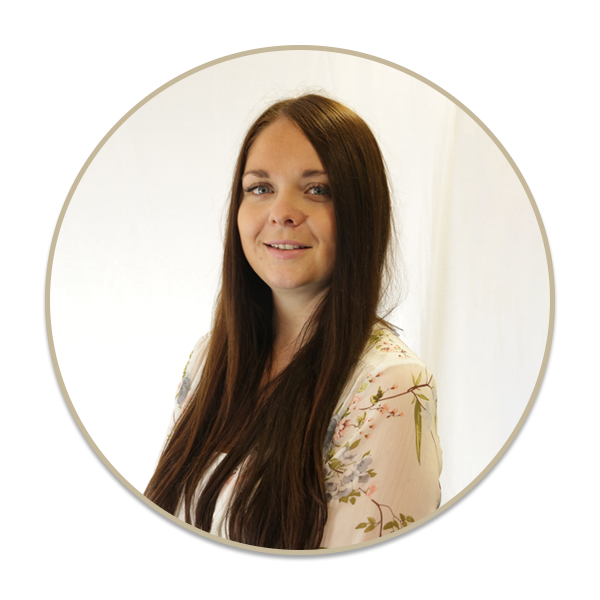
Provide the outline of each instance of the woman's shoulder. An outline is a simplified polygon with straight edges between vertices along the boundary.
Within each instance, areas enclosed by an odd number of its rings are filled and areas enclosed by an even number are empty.
[[[426,382],[434,400],[436,400],[436,384],[435,379],[431,371],[424,361],[400,338],[395,328],[386,323],[376,325],[373,329],[356,373],[354,387],[358,387],[358,392],[375,390],[379,394],[384,381],[394,389],[401,387],[412,388]],[[345,405],[353,397],[353,393],[350,389],[345,397]]]
[[[410,387],[418,381],[429,381],[432,387],[435,383],[433,376],[426,364],[399,336],[395,329],[387,323],[379,322],[373,328],[365,348],[352,376],[349,381],[333,414],[340,415],[346,411],[357,394],[368,393],[378,395],[380,383],[386,381],[396,389],[401,386],[406,386]]]
[[[201,367],[205,360],[210,339],[210,333],[206,333],[197,341],[192,350],[184,367],[181,380],[178,388],[176,401],[179,407],[183,407],[184,403],[191,395],[191,391],[196,387],[201,371]]]
[[[400,338],[398,333],[394,327],[387,323],[378,323],[373,328],[363,355],[361,362],[363,367],[367,369],[377,367],[383,368],[400,367],[404,366],[412,369],[417,368],[427,369],[427,367],[421,358]]]
[[[206,357],[210,340],[210,332],[207,332],[199,338],[194,346],[190,355],[190,360],[193,359],[195,363],[202,362]]]

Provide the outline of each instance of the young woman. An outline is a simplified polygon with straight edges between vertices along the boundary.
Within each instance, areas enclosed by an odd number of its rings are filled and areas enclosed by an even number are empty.
[[[342,104],[318,95],[310,94],[273,104],[251,125],[240,151],[232,185],[224,252],[221,290],[217,300],[212,331],[197,343],[184,372],[167,441],[145,495],[159,506],[200,529],[245,544],[278,549],[307,549],[343,547],[394,532],[427,515],[440,505],[441,454],[436,428],[435,382],[428,369],[377,314],[383,288],[391,230],[391,205],[383,157],[373,134],[363,120]]]

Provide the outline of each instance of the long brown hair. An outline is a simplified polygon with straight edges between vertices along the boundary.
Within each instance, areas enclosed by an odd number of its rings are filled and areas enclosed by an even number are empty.
[[[216,501],[225,483],[237,468],[241,469],[227,513],[228,536],[232,540],[256,546],[281,549],[314,549],[319,547],[327,517],[323,468],[323,443],[332,414],[346,384],[362,355],[377,316],[392,225],[391,204],[383,156],[372,132],[358,115],[338,102],[319,95],[308,94],[274,103],[251,125],[239,153],[231,190],[220,292],[217,299],[214,320],[200,382],[185,413],[177,423],[144,495],[173,515],[184,501],[186,522],[210,532]],[[248,153],[259,132],[279,118],[285,118],[297,125],[314,147],[328,174],[336,221],[336,256],[331,285],[304,330],[303,343],[286,368],[271,382],[261,387],[262,376],[270,366],[273,335],[271,290],[253,271],[244,255],[237,226],[237,215],[243,193],[241,181]],[[226,450],[223,460],[209,473],[217,457]]]

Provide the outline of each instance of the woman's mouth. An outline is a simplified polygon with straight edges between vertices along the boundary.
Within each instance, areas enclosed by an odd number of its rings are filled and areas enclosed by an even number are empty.
[[[293,259],[306,254],[311,247],[300,244],[280,243],[264,243],[265,246],[268,253],[276,259]]]
[[[300,245],[282,244],[265,244],[270,247],[275,248],[282,250],[286,250],[301,249],[310,248],[307,246]]]

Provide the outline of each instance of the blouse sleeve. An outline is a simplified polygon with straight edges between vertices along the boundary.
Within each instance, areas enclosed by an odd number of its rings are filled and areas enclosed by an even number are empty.
[[[164,441],[161,450],[161,454],[170,438],[177,421],[185,411],[189,403],[193,392],[198,384],[199,379],[202,371],[201,366],[204,361],[208,344],[208,337],[206,334],[197,342],[189,356],[183,371],[182,377],[177,387],[175,397],[175,402]]]
[[[328,505],[328,516],[321,547],[334,548],[355,544],[395,532],[424,517],[438,508],[441,498],[439,479],[442,465],[441,452],[436,428],[436,388],[434,378],[422,362],[408,359],[388,362],[368,373],[356,386],[334,416],[330,429],[333,433],[326,457],[325,474]]]

